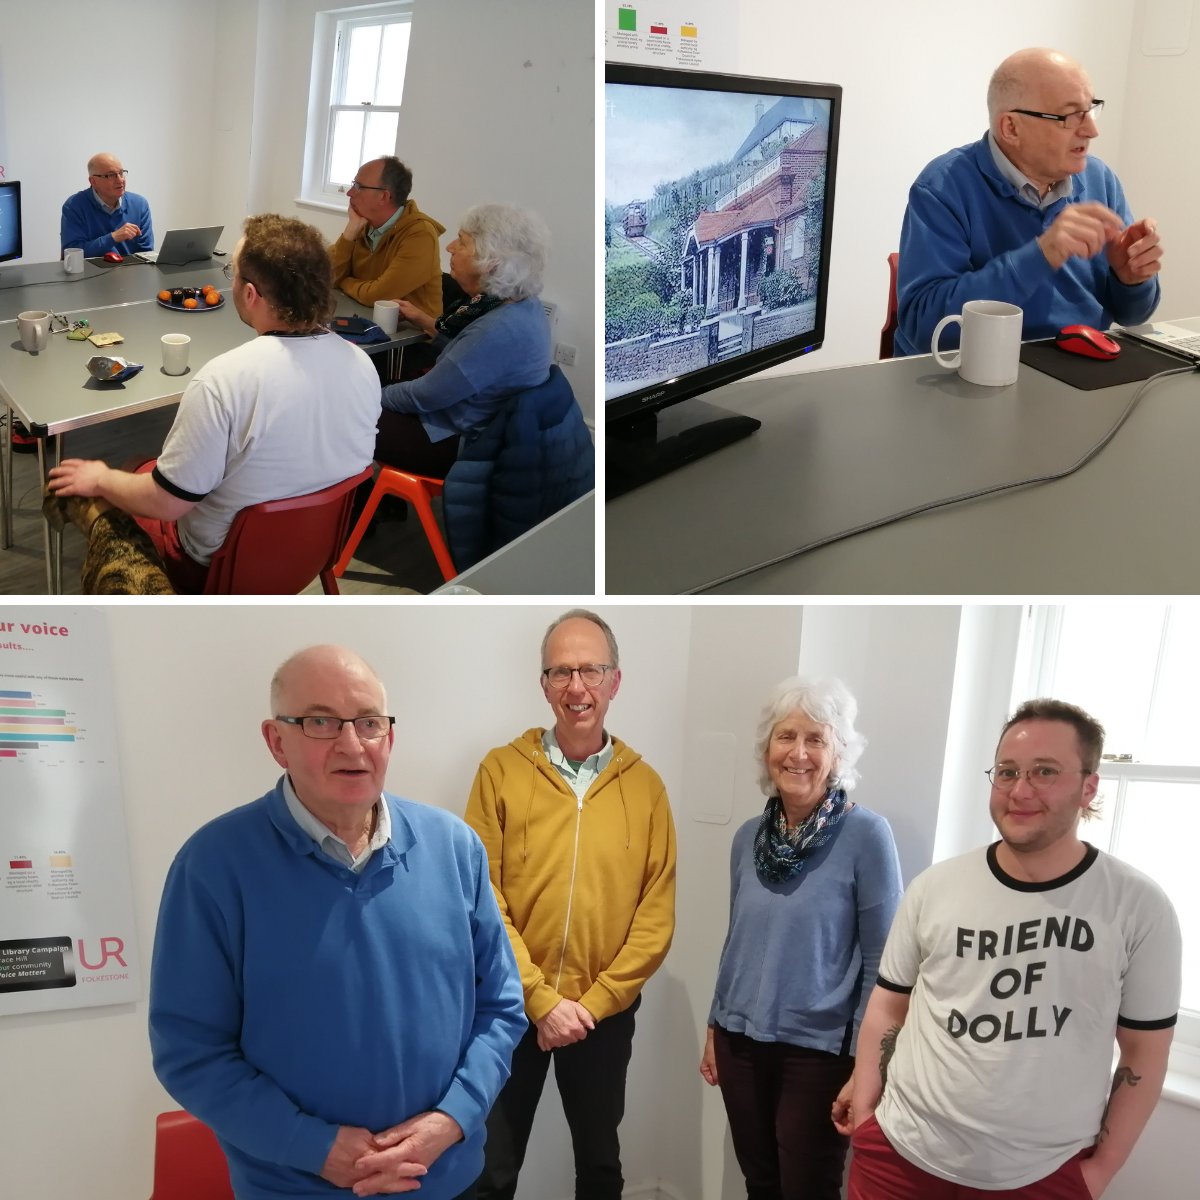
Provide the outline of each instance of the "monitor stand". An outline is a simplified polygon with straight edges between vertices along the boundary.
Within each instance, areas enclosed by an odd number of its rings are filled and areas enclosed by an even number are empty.
[[[635,416],[606,425],[606,496],[611,499],[724,447],[756,431],[762,423],[757,419],[732,412],[704,401],[692,399],[643,417]]]

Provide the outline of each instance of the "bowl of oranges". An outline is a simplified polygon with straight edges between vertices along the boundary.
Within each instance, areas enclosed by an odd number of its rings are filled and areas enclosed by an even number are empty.
[[[202,287],[183,287],[160,290],[157,294],[157,300],[160,305],[174,311],[188,312],[211,311],[221,307],[225,299],[212,284],[207,284]]]

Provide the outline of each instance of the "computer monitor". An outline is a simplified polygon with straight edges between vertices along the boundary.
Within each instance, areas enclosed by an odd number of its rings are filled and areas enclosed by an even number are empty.
[[[0,262],[21,258],[23,252],[22,235],[20,182],[15,180],[0,180]]]
[[[605,396],[606,488],[610,498],[755,431],[760,423],[694,399],[704,392],[819,347],[824,339],[841,94],[840,86],[608,63],[605,88]]]

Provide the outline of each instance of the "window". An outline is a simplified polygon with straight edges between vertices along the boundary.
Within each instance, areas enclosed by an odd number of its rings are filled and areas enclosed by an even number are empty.
[[[1081,705],[1106,726],[1105,753],[1100,767],[1102,816],[1083,825],[1082,837],[1155,878],[1168,893],[1179,916],[1183,937],[1183,996],[1176,1042],[1200,1048],[1200,898],[1194,848],[1200,841],[1200,738],[1196,731],[1195,675],[1200,662],[1200,607],[1127,603],[1093,604],[1030,608],[1027,616],[1025,665],[1019,665],[1015,699],[1046,694]]]
[[[303,194],[306,199],[344,205],[342,197],[362,162],[395,153],[411,28],[411,5],[406,2],[336,10],[317,14],[317,20]]]

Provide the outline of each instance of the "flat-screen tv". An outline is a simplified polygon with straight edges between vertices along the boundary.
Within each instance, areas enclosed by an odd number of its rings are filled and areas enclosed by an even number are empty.
[[[20,182],[15,180],[0,180],[0,262],[20,258],[23,252],[22,239],[21,204]]]
[[[841,86],[606,63],[604,219],[606,487],[610,498],[757,430],[759,422],[693,399],[719,386],[819,347],[824,339],[841,95]]]

